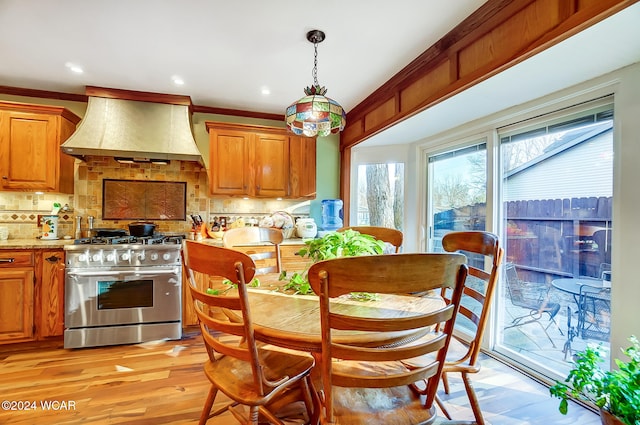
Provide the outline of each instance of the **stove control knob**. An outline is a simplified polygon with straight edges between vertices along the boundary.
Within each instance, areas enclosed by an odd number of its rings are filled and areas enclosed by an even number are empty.
[[[142,262],[143,261],[145,261],[145,253],[143,252],[137,254],[138,260]]]
[[[151,253],[150,257],[152,261],[157,261],[158,259],[158,253]]]
[[[78,261],[83,262],[85,262],[87,259],[87,255],[85,254],[80,254],[78,257]]]
[[[120,257],[122,261],[127,261],[131,258],[130,257],[129,253],[122,253]]]
[[[106,256],[107,261],[111,262],[114,261],[115,256],[114,255],[113,253],[111,253],[107,254],[107,258]]]
[[[164,253],[163,256],[163,260],[167,261],[171,259],[171,254],[169,253]]]
[[[92,261],[97,262],[101,260],[101,255],[99,254],[94,254],[92,257]]]

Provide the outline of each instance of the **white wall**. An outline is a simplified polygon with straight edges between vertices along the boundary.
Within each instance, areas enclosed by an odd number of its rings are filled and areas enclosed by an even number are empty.
[[[640,337],[640,275],[636,266],[640,258],[640,188],[638,184],[640,180],[640,63],[615,72],[613,76],[619,79],[615,94],[614,112],[615,116],[614,127],[614,190],[612,250],[612,273],[619,285],[612,289],[612,327],[611,344],[613,354],[618,350],[614,347],[628,347],[627,337],[633,334]]]

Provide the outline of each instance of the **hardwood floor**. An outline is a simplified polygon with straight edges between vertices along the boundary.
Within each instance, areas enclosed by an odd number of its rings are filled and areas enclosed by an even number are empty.
[[[67,350],[58,342],[44,346],[0,346],[0,398],[13,403],[13,407],[19,410],[0,409],[0,424],[46,425],[97,424],[196,424],[210,385],[201,370],[207,354],[197,332],[188,332],[181,341],[163,341],[146,344]],[[548,395],[548,390],[543,386],[495,360],[487,358],[483,360],[483,370],[474,377],[474,384],[486,418],[492,425],[567,424],[595,425],[600,423],[597,415],[575,404],[569,407],[569,416],[562,416],[557,410],[557,402]],[[460,379],[452,376],[450,380],[452,394],[442,396],[455,419],[473,419]],[[210,425],[229,425],[237,423],[229,413],[208,421]]]

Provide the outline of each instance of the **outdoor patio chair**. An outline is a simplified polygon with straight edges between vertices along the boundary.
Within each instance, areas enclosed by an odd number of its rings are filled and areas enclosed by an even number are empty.
[[[528,310],[528,313],[515,317],[510,325],[504,327],[507,329],[526,325],[532,323],[537,323],[542,329],[554,348],[556,347],[554,342],[548,333],[548,329],[551,324],[555,324],[561,334],[563,334],[554,318],[560,310],[560,304],[549,301],[549,293],[550,287],[544,283],[526,282],[519,278],[514,264],[510,263],[505,265],[505,280],[507,288],[507,292],[513,305]],[[545,314],[548,316],[548,323],[546,326],[540,323]]]
[[[576,326],[572,326],[572,317],[573,313],[570,307],[567,305],[567,327],[568,331],[567,340],[563,348],[564,360],[573,355],[572,345],[574,338],[578,336],[584,339],[593,339],[601,341],[608,341],[610,336],[610,318],[611,314],[610,303],[610,288],[605,288],[598,291],[592,291],[586,286],[582,286],[578,299],[578,308],[577,312],[578,320]]]
[[[610,333],[610,319],[611,315],[610,300],[610,288],[605,288],[597,292],[591,291],[585,285],[581,290],[579,300],[577,333],[584,339],[594,339],[602,341],[608,341]]]

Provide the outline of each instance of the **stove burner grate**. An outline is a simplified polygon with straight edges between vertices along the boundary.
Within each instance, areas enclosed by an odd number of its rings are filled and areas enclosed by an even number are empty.
[[[128,235],[124,236],[108,237],[101,237],[83,238],[74,240],[74,244],[79,245],[110,245],[133,244],[153,245],[156,244],[181,244],[185,236],[183,235],[163,235],[159,234],[159,235],[144,237],[137,237]]]

